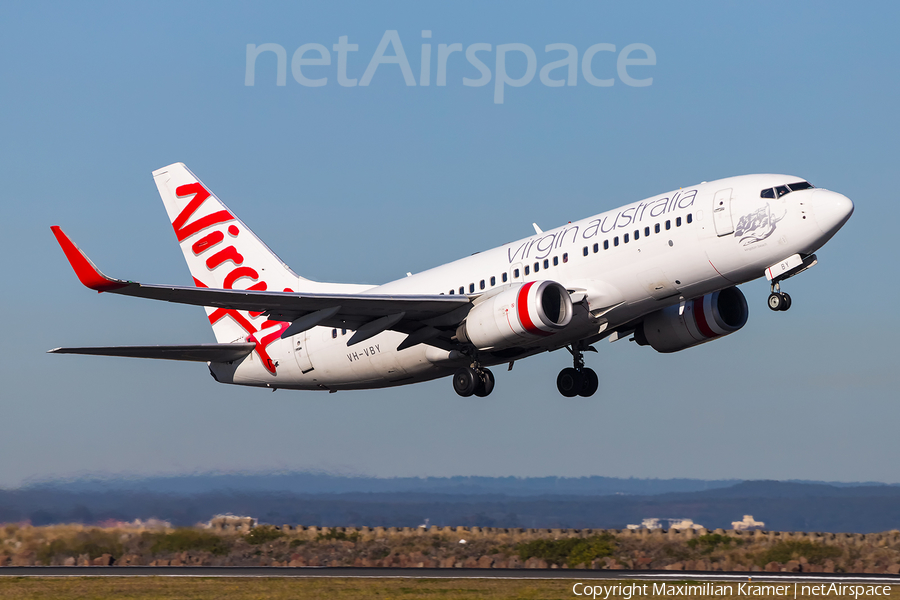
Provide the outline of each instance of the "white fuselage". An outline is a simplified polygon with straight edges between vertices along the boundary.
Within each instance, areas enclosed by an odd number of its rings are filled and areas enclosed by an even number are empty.
[[[357,294],[466,294],[477,302],[522,281],[556,280],[571,292],[576,311],[570,324],[556,334],[533,341],[525,354],[479,353],[478,360],[485,365],[498,364],[585,340],[594,341],[656,310],[764,276],[765,269],[794,254],[810,255],[830,239],[851,214],[853,204],[842,195],[822,189],[806,189],[771,198],[761,197],[761,191],[801,180],[796,177],[781,175],[748,175],[699,184],[637,202],[376,287],[353,286]],[[278,365],[275,374],[264,368],[255,352],[235,363],[210,363],[210,369],[219,382],[278,388],[335,390],[383,387],[444,377],[472,358],[422,343],[397,352],[406,335],[388,330],[357,345],[346,346],[352,332],[328,327],[317,327],[268,345],[268,356]]]

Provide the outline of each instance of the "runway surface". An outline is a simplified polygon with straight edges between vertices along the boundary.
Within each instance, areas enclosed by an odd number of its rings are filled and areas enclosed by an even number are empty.
[[[886,574],[798,573],[665,571],[579,570],[573,569],[451,569],[395,568],[317,567],[219,567],[203,566],[165,567],[127,566],[97,567],[27,566],[23,567],[0,567],[0,576],[21,577],[208,577],[349,578],[471,579],[538,579],[605,580],[617,579],[659,581],[726,581],[745,582],[751,577],[753,582],[783,581],[828,582],[871,584],[900,584],[900,575]]]

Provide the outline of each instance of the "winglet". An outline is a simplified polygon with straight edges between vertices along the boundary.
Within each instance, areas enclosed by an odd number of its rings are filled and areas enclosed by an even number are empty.
[[[101,273],[85,254],[75,245],[59,226],[51,226],[52,231],[81,283],[91,289],[101,292],[113,290],[128,286],[126,282],[121,281],[110,278]]]

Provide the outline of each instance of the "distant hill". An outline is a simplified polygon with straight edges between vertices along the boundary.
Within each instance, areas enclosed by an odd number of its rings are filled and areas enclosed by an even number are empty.
[[[746,481],[724,487],[710,489],[704,496],[710,498],[803,498],[836,497],[844,498],[884,496],[889,497],[900,497],[900,486],[876,483],[856,484],[835,484],[815,482],[805,482],[762,480],[758,481]]]
[[[393,478],[349,477],[318,473],[290,472],[255,474],[219,474],[215,473],[168,477],[128,478],[85,478],[69,480],[36,481],[27,485],[24,489],[48,489],[75,492],[138,491],[150,490],[158,493],[179,494],[193,494],[221,491],[245,493],[271,491],[305,494],[421,492],[426,493],[532,495],[555,494],[580,495],[610,495],[621,494],[646,495],[707,490],[732,486],[741,480],[653,479],[619,478],[594,476],[573,478],[553,477],[532,477],[528,478],[506,477],[403,477]]]
[[[789,531],[876,532],[900,528],[900,485],[832,485],[820,483],[753,481],[730,483],[726,487],[696,480],[617,480],[610,478],[541,478],[524,480],[512,478],[441,478],[385,480],[292,474],[260,476],[209,476],[196,482],[183,477],[125,481],[101,480],[35,484],[18,490],[0,490],[0,522],[30,521],[35,525],[65,522],[95,523],[107,520],[164,519],[176,525],[193,525],[221,512],[254,516],[262,522],[325,526],[416,526],[428,519],[431,525],[452,525],[539,528],[621,528],[649,517],[691,519],[709,528],[730,528],[730,523],[748,513],[765,522],[767,529]],[[677,490],[707,484],[707,489]],[[381,485],[389,491],[376,491]],[[635,493],[642,488],[651,492]]]

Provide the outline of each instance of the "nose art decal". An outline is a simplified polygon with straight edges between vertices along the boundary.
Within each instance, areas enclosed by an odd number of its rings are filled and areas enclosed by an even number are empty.
[[[735,229],[734,236],[739,239],[742,246],[748,246],[763,241],[772,235],[776,229],[776,224],[786,216],[787,210],[779,217],[775,217],[772,213],[770,205],[768,203],[763,207],[741,217]]]

